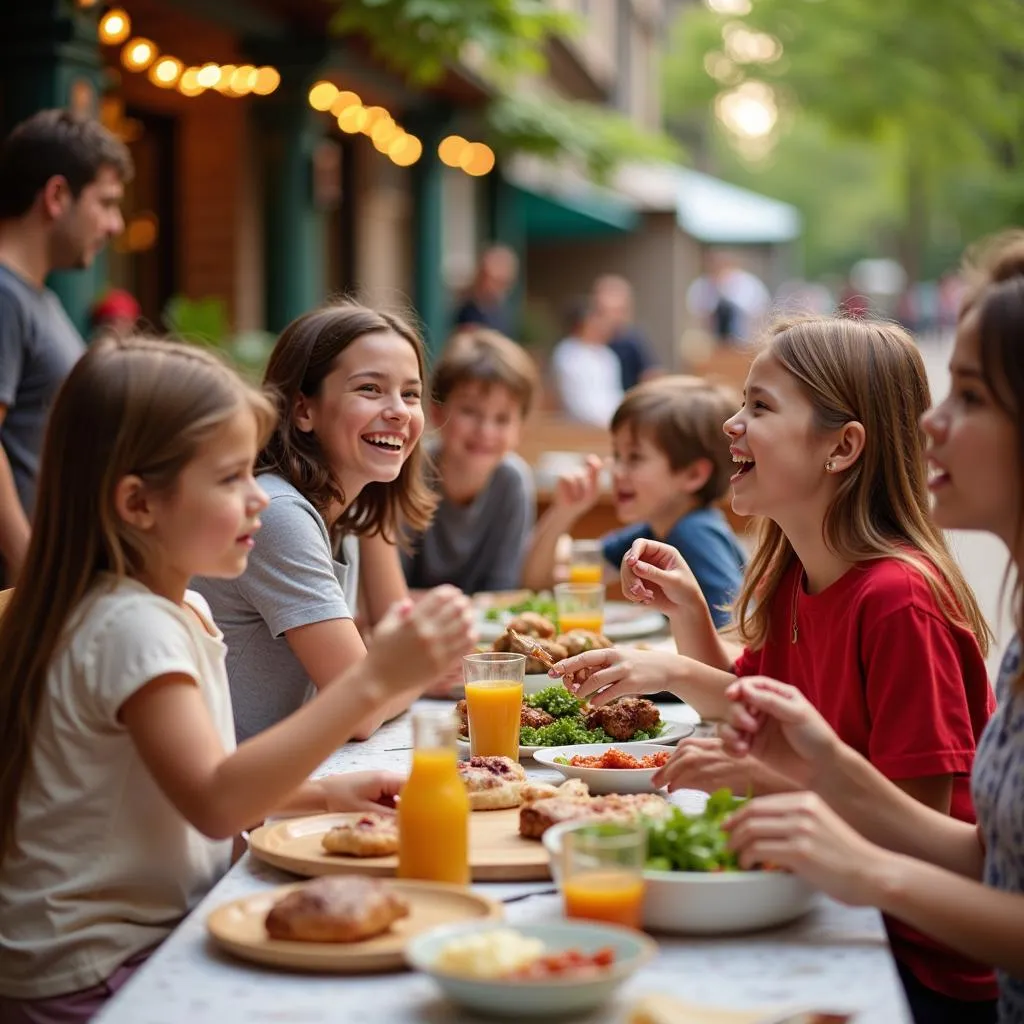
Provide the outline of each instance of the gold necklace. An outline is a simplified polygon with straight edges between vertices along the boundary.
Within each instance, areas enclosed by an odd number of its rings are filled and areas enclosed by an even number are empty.
[[[795,645],[798,641],[798,622],[797,618],[798,612],[798,600],[802,583],[802,572],[797,575],[794,590],[791,619],[792,632],[791,643]]]

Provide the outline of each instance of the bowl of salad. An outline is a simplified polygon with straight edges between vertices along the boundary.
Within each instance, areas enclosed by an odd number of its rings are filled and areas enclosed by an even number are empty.
[[[815,891],[797,876],[778,870],[743,870],[727,844],[728,836],[721,825],[731,812],[745,801],[724,788],[710,795],[702,813],[688,814],[675,804],[663,820],[648,822],[648,855],[645,870],[644,930],[693,935],[720,935],[745,932],[781,925],[810,911],[815,899]],[[587,824],[567,821],[545,831],[542,841],[548,850],[553,878],[558,881],[562,835]]]

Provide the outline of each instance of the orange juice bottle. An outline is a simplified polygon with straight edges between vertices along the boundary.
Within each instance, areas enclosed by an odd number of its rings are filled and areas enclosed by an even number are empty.
[[[457,723],[455,715],[421,712],[413,715],[414,750],[411,774],[400,792],[397,813],[399,836],[398,877],[468,885],[470,880],[468,841],[470,807],[467,792],[457,770],[456,737]]]
[[[641,929],[644,891],[644,880],[641,874],[610,869],[584,872],[563,880],[562,887],[566,916],[570,918],[582,918],[627,926],[637,929]]]
[[[518,761],[523,683],[511,680],[488,680],[466,683],[465,688],[471,750],[472,756],[505,756]]]

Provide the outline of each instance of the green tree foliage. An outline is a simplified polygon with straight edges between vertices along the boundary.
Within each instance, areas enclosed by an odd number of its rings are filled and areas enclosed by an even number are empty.
[[[876,162],[878,211],[884,221],[891,212],[892,186],[898,183],[900,200],[895,249],[914,276],[946,258],[941,254],[1006,221],[1022,204],[1021,169],[1024,164],[1024,95],[1019,88],[1024,67],[1024,15],[1018,0],[752,0],[748,14],[738,18],[715,14],[702,7],[691,10],[676,27],[675,46],[670,47],[665,78],[666,108],[684,132],[693,127],[696,114],[706,118],[716,94],[753,78],[774,87],[782,114],[774,165],[789,164],[800,181],[841,208],[849,182],[830,155],[849,152],[873,153]],[[730,25],[770,35],[781,44],[782,58],[768,62],[730,60],[722,33]],[[822,145],[816,160],[807,145],[815,135]]]
[[[340,34],[356,34],[368,39],[375,57],[417,86],[439,82],[447,69],[473,54],[472,67],[486,80],[495,97],[484,112],[481,130],[500,156],[525,151],[551,159],[567,157],[601,181],[624,159],[674,159],[680,148],[662,133],[644,131],[627,119],[602,106],[550,96],[525,95],[515,84],[522,74],[540,74],[546,69],[545,44],[552,35],[573,35],[581,26],[576,18],[555,10],[544,0],[328,0],[338,8],[331,21],[331,29]]]
[[[447,67],[459,61],[470,44],[482,53],[487,73],[496,76],[544,70],[543,44],[551,34],[572,32],[577,22],[565,13],[551,10],[546,0],[342,0],[330,0],[339,7],[331,20],[331,29],[339,34],[360,34],[370,41],[375,57],[410,80],[420,85],[438,82]]]

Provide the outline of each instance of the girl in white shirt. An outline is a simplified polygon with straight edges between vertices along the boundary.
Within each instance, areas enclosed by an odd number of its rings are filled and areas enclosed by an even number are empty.
[[[89,1020],[148,950],[161,941],[228,868],[233,836],[271,812],[363,809],[393,797],[400,779],[371,773],[305,780],[371,710],[452,666],[473,643],[472,616],[467,600],[451,588],[438,588],[415,607],[397,606],[381,623],[365,659],[353,667],[346,685],[327,689],[318,700],[236,750],[223,642],[203,599],[185,589],[194,574],[229,577],[243,572],[266,498],[252,475],[253,461],[275,418],[267,400],[203,350],[169,343],[127,339],[94,345],[73,371],[56,400],[46,440],[32,539],[17,589],[0,622],[0,947],[0,1019],[9,1024]]]

